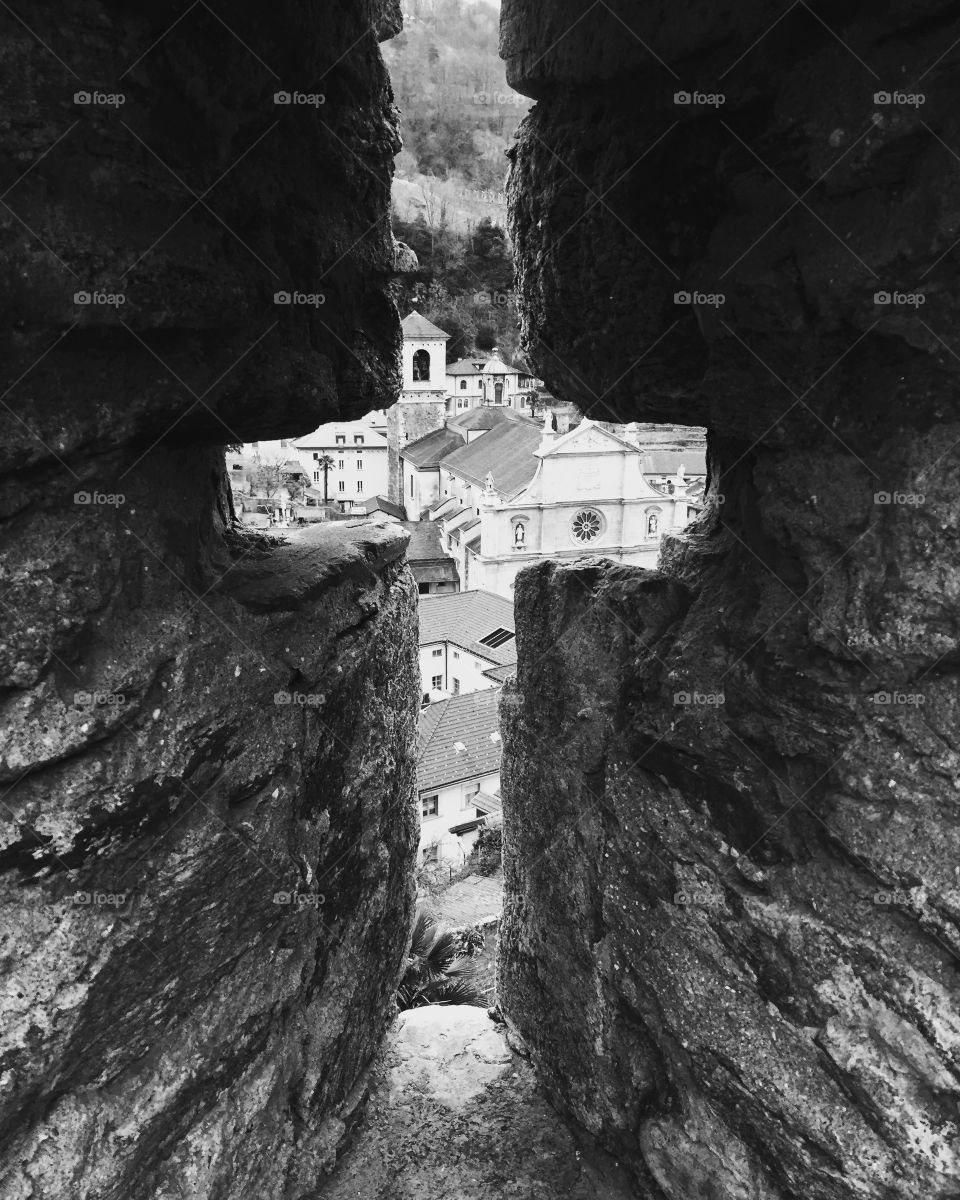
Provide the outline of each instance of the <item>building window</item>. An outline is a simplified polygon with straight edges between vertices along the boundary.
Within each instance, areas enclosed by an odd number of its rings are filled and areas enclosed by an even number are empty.
[[[414,492],[414,479],[412,473],[410,479],[410,495],[412,499]]]
[[[345,483],[344,481],[340,481],[338,485],[338,489],[341,493],[345,491]]]
[[[467,379],[461,379],[460,384],[460,390],[467,390]]]
[[[422,349],[415,352],[413,359],[413,377],[414,381],[430,381],[430,358],[429,353]]]
[[[431,681],[431,686],[433,690],[441,690],[443,682],[443,675],[433,675]]]
[[[599,513],[590,509],[579,510],[573,519],[572,526],[572,533],[575,540],[581,543],[589,543],[598,537],[603,527],[603,519]]]
[[[363,462],[362,458],[358,457],[356,464],[358,470],[362,470]]]
[[[422,817],[425,819],[438,816],[439,802],[439,794],[432,795],[421,797],[421,807]]]
[[[339,460],[338,461],[338,469],[343,470],[345,465],[345,460],[341,459]]]
[[[464,785],[462,793],[461,806],[462,809],[467,809],[475,806],[475,799],[482,789],[480,783],[471,783]]]
[[[455,651],[453,653],[453,659],[458,661],[460,657],[459,652]]]
[[[358,493],[363,493],[363,481],[358,479],[357,484],[357,489]]]
[[[346,435],[336,435],[336,445],[344,445],[346,442]]]
[[[442,657],[443,653],[443,649],[441,647],[436,649],[432,650],[432,657]]]
[[[364,445],[364,435],[354,435],[354,444],[359,445]]]
[[[241,471],[243,468],[242,464],[235,464],[232,466],[232,470],[237,471]]]
[[[494,402],[497,405],[503,405],[504,387],[502,382],[496,382],[494,390],[495,395]]]
[[[320,482],[320,472],[316,470],[313,474],[314,482]]]
[[[460,680],[454,677],[452,680],[453,692],[455,696],[460,694]]]
[[[460,410],[464,410],[469,409],[469,398],[464,398],[462,399],[458,399],[457,404],[457,408]]]

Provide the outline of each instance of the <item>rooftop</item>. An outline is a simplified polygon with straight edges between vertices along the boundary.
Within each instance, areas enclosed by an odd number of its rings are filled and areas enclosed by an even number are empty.
[[[483,487],[488,474],[492,474],[496,489],[502,496],[511,497],[531,482],[540,464],[534,453],[541,443],[542,428],[539,424],[528,421],[507,421],[500,424],[483,436],[447,455],[443,462],[444,469],[453,472],[470,483]]]
[[[440,527],[431,521],[403,521],[402,525],[410,534],[410,541],[407,548],[407,557],[411,565],[421,562],[433,562],[437,560],[444,560],[454,565],[449,557],[444,553],[441,543]]]
[[[489,352],[480,352],[476,355],[447,365],[446,371],[447,375],[462,376],[471,376],[481,374],[500,374],[515,373],[523,375],[531,375],[530,371],[525,368],[508,364],[503,360]]]
[[[404,509],[400,506],[392,502],[387,497],[378,495],[366,501],[364,508],[367,513],[381,512],[404,521],[406,515]]]
[[[483,405],[449,418],[446,423],[448,428],[466,431],[487,430],[491,429],[505,421],[523,421],[530,422],[531,418],[522,414],[515,410],[506,406]]]
[[[402,330],[404,338],[413,339],[424,339],[439,338],[448,339],[450,335],[436,326],[414,309],[402,322]]]
[[[453,697],[425,707],[420,716],[420,751],[418,763],[418,788],[421,793],[459,781],[485,775],[500,770],[502,745],[499,734],[499,709],[500,689],[496,688]]]
[[[403,459],[419,469],[426,469],[438,466],[452,451],[465,445],[465,437],[460,432],[446,428],[435,430],[414,442],[400,448],[400,454]]]
[[[449,642],[497,666],[514,665],[517,657],[515,637],[502,638],[503,633],[515,634],[513,602],[491,592],[474,590],[452,594],[421,597],[419,604],[421,646],[443,642]],[[490,639],[500,644],[491,644],[483,639]]]

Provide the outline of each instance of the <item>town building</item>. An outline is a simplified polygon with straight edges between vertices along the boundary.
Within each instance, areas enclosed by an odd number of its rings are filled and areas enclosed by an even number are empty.
[[[403,321],[402,386],[398,402],[387,410],[389,454],[389,479],[387,495],[396,503],[404,503],[399,455],[405,446],[443,427],[447,413],[446,348],[450,336],[414,310]]]
[[[489,814],[499,809],[501,749],[498,708],[501,690],[495,689],[462,694],[431,704],[421,711],[419,727],[418,792],[421,827],[418,854],[420,862],[436,862],[460,865],[473,842],[479,823]]]
[[[494,348],[491,352],[477,354],[450,364],[447,369],[449,401],[448,410],[450,415],[487,405],[499,407],[506,406],[533,416],[537,401],[537,390],[541,382],[531,374],[518,367],[509,365],[502,360],[498,349]]]
[[[411,518],[422,498],[409,492],[411,476],[404,477],[400,460],[405,448],[447,428],[449,419],[476,408],[495,407],[532,415],[537,406],[540,381],[522,368],[505,363],[496,349],[447,365],[446,358],[449,335],[418,312],[413,310],[403,321],[402,386],[398,402],[387,413],[390,450],[390,499],[405,505]],[[425,452],[436,446],[422,448]]]
[[[421,596],[441,595],[460,592],[460,583],[456,564],[444,551],[441,544],[439,527],[430,522],[411,522],[403,521],[403,525],[411,535],[407,550],[407,560]]]
[[[517,659],[513,602],[499,595],[477,590],[445,595],[422,596],[419,606],[419,649],[423,703],[447,697],[500,687],[506,678],[514,673]],[[420,523],[427,528],[436,528],[429,523]]]
[[[633,565],[655,568],[662,535],[682,529],[701,511],[704,475],[687,473],[686,462],[697,472],[705,472],[702,451],[658,451],[651,455],[607,427],[586,419],[564,435],[552,429],[548,413],[542,426],[517,416],[500,422],[473,442],[463,443],[444,456],[435,469],[438,498],[428,509],[425,517],[440,526],[443,549],[456,561],[462,590],[481,589],[511,598],[517,572],[541,558],[572,559],[590,552]]]
[[[296,453],[310,477],[312,487],[328,502],[335,503],[343,511],[364,511],[368,501],[378,496],[387,494],[389,477],[387,436],[385,419],[379,414],[372,414],[360,420],[324,424],[313,433],[296,441]]]

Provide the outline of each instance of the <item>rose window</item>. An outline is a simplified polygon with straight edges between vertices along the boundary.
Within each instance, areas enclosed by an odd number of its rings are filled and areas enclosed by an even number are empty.
[[[602,528],[602,519],[599,513],[592,510],[581,510],[574,516],[572,524],[572,532],[575,540],[582,543],[592,542],[600,533]]]

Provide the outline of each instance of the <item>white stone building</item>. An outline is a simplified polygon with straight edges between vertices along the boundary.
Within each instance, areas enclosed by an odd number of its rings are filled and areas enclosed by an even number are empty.
[[[498,711],[500,691],[495,688],[452,697],[426,706],[420,714],[420,750],[418,762],[418,788],[421,823],[418,860],[460,865],[472,843],[478,823],[489,813],[499,809],[501,746]]]
[[[505,406],[531,414],[535,397],[541,381],[521,368],[507,364],[500,357],[499,350],[495,348],[491,352],[478,354],[451,364],[446,369],[448,380],[448,413],[452,415],[485,405],[500,407]]]
[[[380,414],[372,414],[359,421],[326,423],[313,433],[296,441],[296,452],[311,481],[311,486],[323,496],[326,482],[326,499],[348,511],[366,505],[369,501],[388,492],[388,449],[385,418]],[[331,463],[324,476],[323,462],[325,458]]]
[[[512,598],[515,577],[522,568],[542,558],[571,559],[590,553],[635,565],[655,567],[663,534],[683,529],[701,509],[703,476],[686,474],[680,452],[675,475],[659,488],[647,476],[648,458],[638,446],[589,419],[562,436],[552,430],[548,413],[543,427],[522,418],[502,421],[482,437],[447,454],[437,468],[439,497],[427,514],[441,526],[441,543],[457,564],[462,590],[481,589]],[[702,454],[692,451],[686,455],[694,467],[702,467]]]
[[[512,601],[489,592],[475,590],[451,594],[421,597],[419,604],[420,629],[419,648],[423,702],[496,688],[516,669],[515,627]]]

